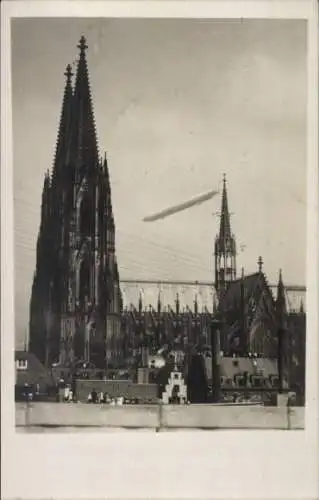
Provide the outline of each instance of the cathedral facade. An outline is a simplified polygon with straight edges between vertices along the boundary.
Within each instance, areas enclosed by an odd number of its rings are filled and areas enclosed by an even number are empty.
[[[296,323],[302,329],[304,314],[303,309],[292,321],[286,309],[285,293],[282,276],[280,271],[276,299],[268,284],[261,257],[255,273],[246,276],[243,269],[238,275],[236,265],[236,240],[231,228],[225,175],[223,182],[220,225],[214,246],[215,273],[213,309],[200,309],[195,295],[192,307],[182,308],[178,294],[172,307],[162,303],[160,293],[156,306],[145,306],[141,296],[138,304],[123,308],[115,244],[115,224],[112,206],[110,177],[107,159],[99,155],[86,56],[86,42],[83,36],[79,44],[79,54],[74,84],[71,67],[67,66],[65,75],[66,79],[53,171],[45,175],[42,199],[41,220],[37,244],[37,258],[30,303],[29,350],[48,366],[57,363],[65,366],[80,362],[91,363],[101,369],[125,365],[146,346],[153,353],[175,350],[186,352],[192,351],[209,352],[211,345],[210,331],[212,319],[219,321],[220,347],[225,356],[245,356],[249,353],[271,358],[286,357],[285,365],[287,370],[292,359],[293,339]]]

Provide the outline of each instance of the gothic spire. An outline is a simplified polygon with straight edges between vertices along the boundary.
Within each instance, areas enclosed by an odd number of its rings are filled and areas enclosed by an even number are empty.
[[[72,152],[75,156],[74,161],[79,174],[92,172],[92,165],[97,166],[99,157],[98,152],[97,141],[93,109],[92,103],[86,54],[87,46],[85,37],[82,36],[78,45],[79,52],[75,83],[73,105],[74,103],[73,137]]]
[[[257,262],[258,268],[258,272],[261,273],[262,273],[263,269],[263,260],[261,256],[260,255]]]
[[[106,217],[106,225],[109,230],[114,231],[115,229],[115,224],[113,211],[111,197],[111,187],[109,173],[107,158],[105,154],[101,162],[101,171],[100,176],[102,177],[101,190],[101,199]]]
[[[142,292],[140,289],[139,298],[139,305],[138,310],[139,308],[139,313],[141,314],[143,310],[143,305]]]
[[[222,204],[221,209],[220,226],[219,237],[220,239],[224,239],[231,238],[230,217],[228,206],[227,188],[226,185],[226,176],[224,173],[223,177],[223,181]]]
[[[287,313],[286,301],[285,292],[285,288],[283,282],[282,275],[282,271],[280,268],[279,273],[279,278],[277,287],[277,291],[276,306],[277,313],[282,320],[283,316]]]
[[[161,291],[159,288],[158,295],[157,306],[157,310],[158,314],[161,314],[162,305],[161,302]]]
[[[49,201],[50,181],[50,177],[48,172],[45,173],[42,194],[41,209],[40,222],[40,226],[38,235],[37,240],[37,251],[36,249],[37,257],[37,265],[36,274],[37,274],[41,265],[44,253],[44,247],[46,238],[45,238],[48,226],[49,210]]]
[[[196,292],[194,302],[194,314],[197,315],[198,313],[198,296]]]
[[[106,152],[104,156],[103,167],[104,178],[106,193],[106,206],[108,213],[108,215],[110,215],[112,211],[111,198],[111,189],[109,173],[107,158],[106,154]]]
[[[215,248],[214,252],[215,262],[215,288],[220,298],[226,289],[229,283],[236,278],[236,244],[235,237],[232,235],[230,225],[230,216],[228,208],[228,202],[226,182],[226,177],[224,173],[223,181],[222,201],[220,219],[220,225],[219,232],[215,239]]]
[[[44,182],[43,187],[42,198],[41,211],[41,215],[40,228],[46,225],[47,221],[49,217],[49,212],[50,208],[49,204],[50,200],[50,175],[48,170],[45,174]]]
[[[104,173],[109,185],[109,174],[107,158],[107,154],[105,153],[104,152],[103,169]]]
[[[179,315],[180,311],[180,302],[179,295],[177,292],[176,297],[175,303],[176,305],[176,314]]]
[[[63,166],[65,157],[67,150],[67,143],[69,135],[71,121],[72,103],[73,92],[72,89],[72,80],[73,72],[69,63],[64,74],[66,78],[60,120],[56,148],[53,170],[53,182],[55,182],[57,174]]]

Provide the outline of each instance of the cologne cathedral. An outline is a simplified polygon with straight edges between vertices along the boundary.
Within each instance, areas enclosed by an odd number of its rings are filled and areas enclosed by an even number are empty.
[[[223,182],[220,225],[214,248],[215,268],[214,301],[212,310],[199,309],[196,295],[192,307],[182,308],[178,294],[172,307],[162,303],[160,293],[157,304],[145,308],[141,296],[136,306],[123,307],[115,245],[115,223],[112,209],[110,176],[106,156],[101,158],[98,150],[86,57],[86,42],[83,36],[79,44],[79,55],[74,83],[71,67],[67,66],[65,87],[56,150],[52,172],[45,175],[42,199],[41,220],[37,244],[37,258],[30,305],[30,350],[47,366],[57,362],[64,366],[82,359],[101,369],[124,366],[145,346],[154,354],[166,351],[187,352],[191,349],[204,353],[211,349],[210,327],[213,319],[219,321],[220,349],[224,356],[245,356],[249,353],[271,358],[282,357],[286,376],[304,371],[305,315],[302,306],[299,312],[289,314],[286,306],[285,291],[281,270],[275,299],[266,277],[260,256],[256,273],[245,275],[243,269],[238,276],[236,266],[236,241],[231,229],[225,176]]]
[[[37,245],[37,261],[32,290],[30,312],[30,350],[46,365],[58,360],[63,364],[78,359],[89,359],[98,366],[104,366],[111,358],[115,363],[122,354],[121,322],[122,300],[119,285],[118,266],[115,253],[115,225],[111,201],[111,191],[107,159],[99,157],[86,57],[86,43],[83,36],[79,44],[79,58],[73,87],[71,66],[67,66],[65,75],[66,81],[52,175],[45,175],[42,200],[41,221]]]

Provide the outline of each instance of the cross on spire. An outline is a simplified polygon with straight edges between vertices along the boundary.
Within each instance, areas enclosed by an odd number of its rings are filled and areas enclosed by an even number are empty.
[[[66,82],[67,84],[71,84],[72,76],[73,76],[72,69],[71,65],[69,63],[66,67],[65,73],[64,74],[66,77]]]
[[[85,51],[88,47],[86,43],[86,38],[82,35],[80,39],[79,43],[77,47],[80,49],[81,53],[85,52]]]

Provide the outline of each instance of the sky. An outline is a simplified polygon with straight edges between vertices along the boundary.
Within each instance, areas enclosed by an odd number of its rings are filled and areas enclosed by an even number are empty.
[[[85,34],[89,48],[87,55],[100,153],[107,152],[112,188],[113,207],[116,225],[116,247],[121,279],[184,280],[213,280],[214,270],[212,253],[219,222],[220,195],[199,206],[153,223],[142,222],[144,217],[210,190],[221,189],[223,172],[227,175],[232,230],[236,236],[238,248],[237,268],[244,267],[245,273],[256,272],[258,255],[263,256],[265,272],[270,283],[277,283],[279,267],[287,284],[305,285],[306,232],[306,24],[298,20],[243,20],[59,19],[15,19],[12,23],[12,82],[14,177],[15,283],[16,337],[18,346],[23,345],[28,327],[30,294],[36,259],[35,249],[40,220],[41,195],[45,171],[52,168],[63,93],[65,67],[69,63],[75,64],[79,37]]]

